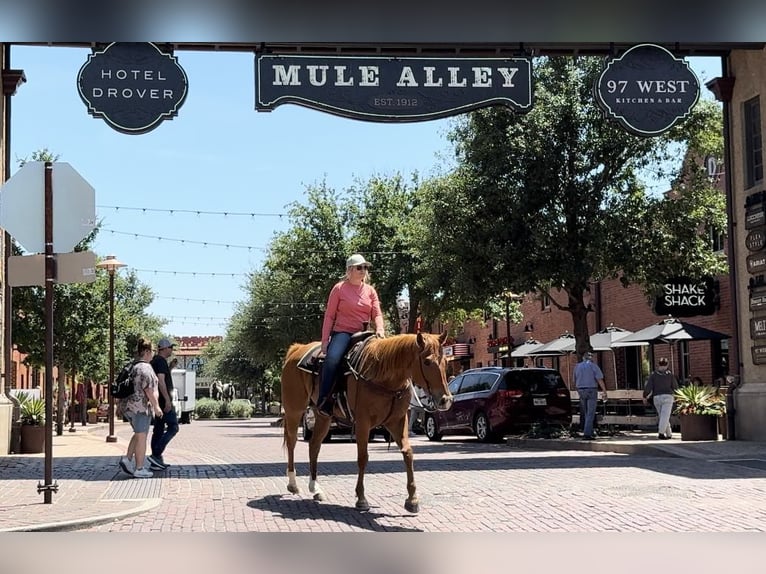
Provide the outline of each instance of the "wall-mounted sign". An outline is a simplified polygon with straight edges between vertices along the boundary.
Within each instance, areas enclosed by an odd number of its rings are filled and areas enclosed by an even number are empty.
[[[758,274],[766,271],[766,253],[762,252],[750,254],[746,258],[746,264],[748,273],[753,274]]]
[[[746,237],[745,244],[749,251],[761,251],[766,245],[766,227],[762,227],[751,230]]]
[[[751,348],[752,358],[753,363],[757,365],[766,364],[766,346],[754,346]]]
[[[596,99],[608,117],[616,121],[629,132],[643,136],[654,136],[666,131],[689,114],[698,101],[700,90],[698,78],[683,58],[677,58],[663,47],[651,44],[641,44],[631,48],[618,58],[609,59],[595,84]]]
[[[654,304],[654,313],[658,315],[670,315],[678,317],[689,317],[701,315],[710,315],[715,312],[717,305],[717,287],[716,280],[712,277],[705,277],[704,279],[695,281],[687,277],[674,277],[664,282],[661,294],[656,297]]]
[[[78,74],[78,89],[81,97],[88,107],[88,112],[96,118],[103,118],[114,130],[129,134],[143,134],[156,128],[162,121],[176,116],[187,95],[188,83],[185,72],[174,56],[164,53],[152,43],[112,43],[103,50],[90,55]]]
[[[753,287],[750,289],[749,304],[749,309],[752,311],[757,311],[766,310],[766,286],[760,286],[758,287]]]
[[[402,122],[427,120],[449,116],[491,105],[504,105],[518,111],[528,111],[532,105],[531,60],[522,58],[491,58],[485,59],[297,55],[257,54],[256,59],[256,110],[269,112],[281,103],[293,103],[350,118],[382,122]]]
[[[766,317],[754,317],[750,319],[750,333],[752,339],[766,339]]]
[[[745,202],[745,229],[754,229],[766,225],[766,205],[764,201],[766,198],[764,192],[756,192],[746,197]]]

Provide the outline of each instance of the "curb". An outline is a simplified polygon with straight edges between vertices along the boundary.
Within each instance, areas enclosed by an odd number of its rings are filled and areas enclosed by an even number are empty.
[[[542,439],[528,439],[508,438],[506,444],[511,447],[520,448],[548,450],[571,450],[601,452],[610,452],[614,453],[657,457],[657,456],[678,458],[682,456],[651,445],[630,444],[610,442],[606,440],[600,441],[573,441]]]
[[[100,525],[147,512],[156,508],[161,504],[162,499],[156,498],[145,499],[140,505],[130,509],[106,514],[83,518],[56,522],[37,524],[32,524],[23,526],[0,529],[0,532],[57,532],[77,530],[81,528]]]

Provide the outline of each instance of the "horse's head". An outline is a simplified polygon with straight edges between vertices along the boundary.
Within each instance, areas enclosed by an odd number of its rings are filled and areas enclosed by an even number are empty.
[[[415,370],[414,382],[429,394],[437,410],[447,410],[451,407],[453,398],[449,390],[446,374],[446,363],[443,353],[443,344],[446,339],[446,332],[438,336],[431,334],[417,333],[417,343],[419,350],[419,358],[420,368]]]

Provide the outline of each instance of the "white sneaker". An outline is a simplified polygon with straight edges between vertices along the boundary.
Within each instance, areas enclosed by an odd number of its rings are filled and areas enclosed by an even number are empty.
[[[153,475],[152,471],[146,469],[146,468],[142,468],[137,470],[132,474],[136,478],[149,478],[153,477]]]
[[[133,476],[136,470],[134,461],[126,456],[121,456],[119,463],[120,468],[126,473]]]

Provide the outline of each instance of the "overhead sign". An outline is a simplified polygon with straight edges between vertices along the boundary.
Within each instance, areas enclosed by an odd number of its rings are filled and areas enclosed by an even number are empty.
[[[96,118],[103,118],[111,127],[120,132],[130,134],[143,134],[155,129],[162,121],[176,116],[187,95],[188,83],[186,74],[175,56],[162,52],[154,43],[119,43],[115,42],[91,55],[79,71],[78,82],[79,94],[88,107],[88,112]]]
[[[700,87],[698,78],[683,58],[677,58],[663,47],[651,44],[641,44],[631,48],[618,58],[609,59],[595,86],[596,98],[608,118],[615,120],[627,131],[642,136],[654,136],[665,132],[679,121],[687,117],[699,99]]]
[[[41,253],[45,251],[45,162],[28,162],[0,188],[0,227],[4,228],[29,253]],[[57,253],[69,252],[93,230],[96,223],[95,190],[70,164],[63,162],[52,163],[53,217],[53,250]]]
[[[449,116],[491,105],[504,105],[518,111],[530,111],[532,103],[531,60],[523,58],[435,58],[257,54],[256,59],[256,110],[271,111],[280,104],[293,103],[350,118],[382,122],[402,122],[427,120]]]
[[[701,315],[710,315],[714,313],[717,306],[717,286],[714,277],[707,277],[702,280],[696,281],[686,277],[669,278],[663,285],[661,294],[655,298],[654,313],[658,315],[671,315],[677,317],[689,317]]]

